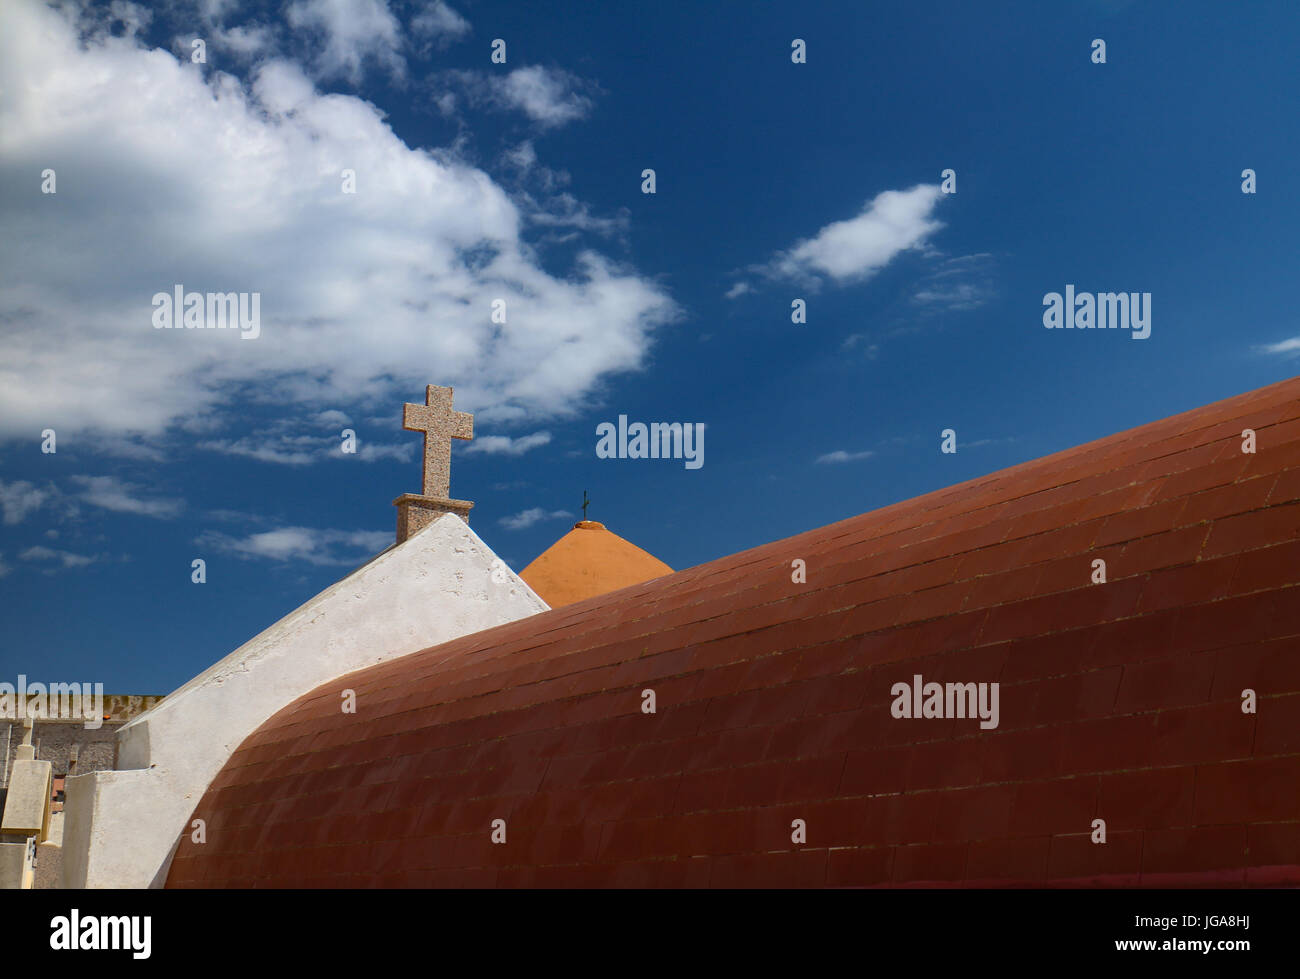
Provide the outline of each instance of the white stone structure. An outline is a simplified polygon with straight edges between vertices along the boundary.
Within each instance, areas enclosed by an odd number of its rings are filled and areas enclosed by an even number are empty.
[[[484,544],[461,517],[448,512],[321,593],[118,730],[117,768],[67,779],[62,872],[63,887],[146,887],[163,885],[174,848],[207,787],[240,743],[276,712],[322,684],[353,671],[546,610],[548,606]]]

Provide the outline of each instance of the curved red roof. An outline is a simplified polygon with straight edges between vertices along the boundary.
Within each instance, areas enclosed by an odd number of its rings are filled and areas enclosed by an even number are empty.
[[[207,843],[179,842],[168,886],[423,886],[1086,885],[1300,885],[1300,382],[1297,378],[842,522],[377,665],[317,689],[270,719],[240,746],[194,811],[207,821]],[[999,683],[999,726],[983,730],[978,719],[894,718],[892,685],[918,674],[927,682]],[[357,714],[341,713],[340,692],[356,690]],[[1242,453],[1242,429],[1256,430],[1257,452]],[[794,559],[807,562],[807,584],[791,581]],[[792,821],[806,821],[806,844],[792,843]],[[491,842],[495,819],[506,820],[506,843]],[[644,689],[655,690],[656,713],[641,712]],[[1106,561],[1107,583],[1092,583],[1096,558]],[[1105,820],[1106,843],[1090,841],[1096,819]],[[1257,714],[1241,710],[1245,689],[1257,696]]]

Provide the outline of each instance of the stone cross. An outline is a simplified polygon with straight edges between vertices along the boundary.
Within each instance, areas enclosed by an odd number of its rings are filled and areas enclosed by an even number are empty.
[[[404,404],[403,429],[424,432],[424,463],[422,492],[425,497],[447,498],[450,494],[450,450],[452,438],[468,440],[473,439],[473,414],[453,410],[453,387],[427,385],[425,405],[408,403]]]

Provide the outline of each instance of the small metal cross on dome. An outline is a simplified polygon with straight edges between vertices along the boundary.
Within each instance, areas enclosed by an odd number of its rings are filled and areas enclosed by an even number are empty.
[[[587,495],[587,491],[584,489],[584,501],[582,505],[583,519],[585,522],[587,519],[587,508],[590,502]]]
[[[473,414],[453,410],[453,388],[428,384],[426,391],[426,403],[422,405],[408,403],[404,404],[403,425],[404,430],[424,432],[424,464],[422,492],[425,497],[447,498],[450,494],[450,450],[452,438],[471,440],[473,436]]]

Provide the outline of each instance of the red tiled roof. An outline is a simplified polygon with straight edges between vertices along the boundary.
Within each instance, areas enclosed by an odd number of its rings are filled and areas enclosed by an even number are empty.
[[[317,689],[273,717],[240,746],[195,810],[209,823],[205,845],[181,839],[169,886],[459,886],[1044,885],[1300,885],[1300,379],[1293,379],[839,523],[374,666]],[[893,719],[891,687],[917,673],[929,681],[1000,682],[1000,726],[982,731],[976,719]],[[791,820],[806,820],[807,844],[791,844]],[[340,712],[342,689],[357,691],[357,714]],[[1241,431],[1257,430],[1258,452],[1242,454]],[[507,843],[490,842],[493,819],[507,820]],[[1091,583],[1094,558],[1107,561],[1108,583]],[[1257,692],[1258,714],[1241,712],[1243,689]],[[792,583],[793,559],[807,561],[807,584]],[[1107,843],[1089,841],[1095,818],[1106,820]],[[643,689],[654,688],[658,712],[641,713]]]

